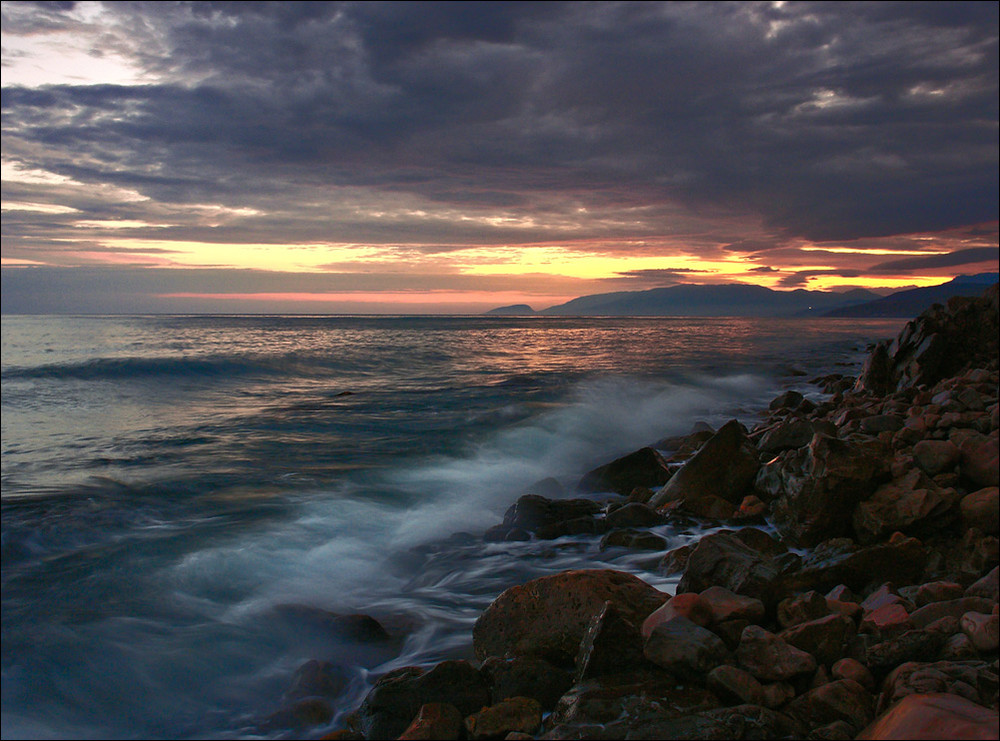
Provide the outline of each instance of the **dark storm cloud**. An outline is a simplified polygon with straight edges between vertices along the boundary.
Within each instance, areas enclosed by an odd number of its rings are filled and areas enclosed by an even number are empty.
[[[1000,250],[995,247],[981,247],[955,251],[951,253],[921,257],[914,257],[884,262],[870,268],[867,272],[871,274],[887,274],[915,272],[932,268],[952,267],[990,261],[996,261],[1000,255]]]
[[[864,274],[864,271],[852,269],[820,269],[816,270],[807,270],[797,271],[793,273],[782,277],[778,284],[786,288],[799,287],[807,284],[810,278],[824,276],[835,276],[845,278],[856,278]]]
[[[654,207],[628,225],[638,235],[666,229],[660,206],[671,202],[704,214],[745,210],[760,216],[775,238],[847,239],[945,228],[997,219],[997,3],[572,3],[116,3],[106,6],[143,44],[139,62],[164,80],[159,85],[3,88],[4,156],[84,183],[114,183],[165,203],[213,203],[281,211],[284,217],[252,224],[255,240],[279,239],[302,205],[338,199],[337,187],[368,187],[392,198],[416,196],[465,213],[539,217],[529,239],[554,238],[544,218],[562,220],[579,207],[606,209]],[[449,237],[429,223],[409,223],[412,241],[494,240],[497,228],[469,225]],[[331,218],[301,221],[301,237],[319,239],[358,231]],[[576,237],[627,232],[579,215]],[[758,251],[774,247],[767,241],[730,247]],[[53,5],[36,22],[59,23]],[[131,218],[142,218],[146,205],[135,203]]]

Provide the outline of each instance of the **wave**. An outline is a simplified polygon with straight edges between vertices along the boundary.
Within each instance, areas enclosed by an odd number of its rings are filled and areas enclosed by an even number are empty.
[[[208,355],[198,357],[180,358],[174,357],[150,358],[138,357],[100,358],[79,362],[58,363],[5,369],[2,374],[3,380],[68,380],[101,381],[141,380],[166,376],[174,378],[221,378],[255,376],[320,375],[336,370],[339,364],[329,358],[284,356]]]

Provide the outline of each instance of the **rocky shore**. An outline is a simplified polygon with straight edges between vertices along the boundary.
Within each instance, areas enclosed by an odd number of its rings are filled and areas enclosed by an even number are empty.
[[[750,431],[736,420],[634,452],[584,475],[579,490],[615,493],[605,502],[566,496],[556,481],[546,480],[518,499],[485,538],[494,541],[545,539],[585,533],[601,537],[601,547],[662,552],[659,569],[681,577],[674,595],[666,594],[628,573],[610,570],[566,571],[513,587],[499,595],[477,620],[472,634],[476,661],[447,660],[427,669],[409,666],[381,676],[345,727],[323,737],[339,739],[849,739],[998,738],[998,426],[998,287],[979,298],[955,298],[909,322],[896,339],[875,346],[860,376],[815,378],[828,397],[817,404],[790,390],[772,401],[765,420]],[[318,665],[300,672],[298,701],[287,710],[290,720],[322,716],[323,673]],[[713,530],[694,544],[669,551],[655,527],[688,521]]]

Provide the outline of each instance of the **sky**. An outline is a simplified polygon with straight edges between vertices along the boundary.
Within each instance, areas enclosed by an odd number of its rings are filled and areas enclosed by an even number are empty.
[[[897,290],[998,269],[998,3],[985,3],[323,2],[2,2],[2,309],[4,313],[268,312],[321,313],[473,313],[517,302],[541,309],[581,295],[693,283],[751,283],[779,290]]]

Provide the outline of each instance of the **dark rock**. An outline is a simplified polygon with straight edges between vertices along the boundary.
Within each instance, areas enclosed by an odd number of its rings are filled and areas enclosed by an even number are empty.
[[[996,487],[1000,486],[1000,440],[996,434],[986,435],[973,435],[966,438],[960,445],[961,455],[960,469],[963,479],[969,483],[971,488]]]
[[[996,486],[990,486],[970,493],[960,500],[960,509],[963,520],[970,526],[975,526],[987,534],[996,535],[1000,529],[1000,489]]]
[[[581,535],[594,535],[606,532],[607,526],[604,520],[589,516],[585,516],[560,521],[539,527],[536,532],[538,538],[544,540],[550,540],[566,536]]]
[[[789,597],[779,602],[776,611],[778,623],[785,629],[795,625],[827,616],[831,614],[826,598],[818,592],[812,590]]]
[[[643,652],[646,659],[679,677],[686,678],[702,677],[725,658],[728,652],[725,645],[720,638],[710,631],[683,617],[678,616],[659,624],[653,629],[644,645]]]
[[[728,739],[763,739],[802,738],[804,734],[802,726],[786,715],[755,704],[743,704],[732,707],[708,711],[700,714],[704,717],[721,721],[729,734]],[[668,738],[666,735],[659,738]]]
[[[978,580],[967,588],[965,595],[969,597],[977,597],[986,599],[996,603],[1000,598],[1000,567],[994,567],[987,575]]]
[[[882,713],[906,695],[944,692],[961,696],[975,703],[996,709],[997,705],[998,680],[996,667],[981,661],[939,661],[931,663],[907,662],[895,668],[884,680],[878,702],[878,714]]]
[[[786,390],[770,402],[768,409],[772,411],[783,409],[795,409],[801,404],[805,397],[799,392],[792,390]]]
[[[807,447],[783,454],[762,468],[757,478],[756,488],[771,498],[771,511],[775,525],[784,538],[797,545],[812,546],[824,539],[850,534],[853,512],[858,503],[870,496],[887,473],[885,459],[867,447],[823,435],[816,435]]]
[[[422,706],[428,703],[452,703],[464,717],[477,711],[490,703],[490,690],[482,676],[467,661],[443,661],[427,671],[417,667],[405,667],[388,673],[378,680],[365,698],[358,713],[359,724],[366,738],[396,738],[408,728]]]
[[[708,497],[716,497],[732,504],[739,503],[753,482],[759,466],[756,449],[747,436],[742,426],[735,419],[727,423],[689,460],[674,475],[650,500],[650,505],[658,508],[672,501],[682,501],[689,507],[693,501]]]
[[[829,615],[810,621],[799,623],[779,633],[778,637],[787,643],[812,655],[821,664],[831,665],[844,655],[845,646],[854,636],[856,631],[854,621],[842,615]]]
[[[600,504],[584,499],[553,500],[536,494],[528,494],[520,497],[506,512],[502,524],[508,529],[517,528],[530,532],[536,532],[543,527],[578,518],[592,517],[600,511]]]
[[[661,560],[659,566],[660,572],[666,575],[680,573],[684,571],[693,548],[691,545],[683,545],[669,551]]]
[[[670,479],[671,474],[666,461],[660,453],[651,447],[646,447],[597,468],[584,475],[578,485],[580,491],[611,491],[627,497],[636,486],[662,486]]]
[[[474,650],[478,659],[483,660],[490,656],[536,656],[565,667],[573,664],[583,637],[592,617],[603,609],[604,603],[610,601],[627,621],[638,625],[665,601],[667,596],[630,574],[611,570],[578,570],[542,577],[506,590],[480,616],[473,629]]]
[[[700,626],[707,627],[713,620],[714,616],[710,604],[699,595],[695,593],[679,592],[647,617],[640,628],[643,639],[647,639],[655,627],[675,617],[685,617]]]
[[[385,643],[392,640],[391,636],[376,618],[363,614],[341,614],[306,605],[288,604],[274,607],[276,615],[279,619],[289,621],[316,632],[325,634],[335,639],[346,640],[362,643]]]
[[[706,679],[706,686],[721,699],[727,703],[736,704],[746,703],[756,705],[765,705],[765,693],[762,685],[752,674],[735,666],[723,665],[710,670]]]
[[[835,426],[827,422],[797,418],[793,418],[775,425],[764,434],[758,444],[758,449],[765,453],[774,454],[786,450],[797,449],[809,444],[815,434],[820,433],[836,437],[836,430]]]
[[[943,617],[948,616],[959,618],[968,611],[991,612],[993,604],[990,600],[979,597],[964,597],[959,599],[932,603],[916,610],[910,614],[910,619],[917,628],[925,628],[931,623]]]
[[[864,544],[874,543],[897,531],[923,537],[948,527],[956,520],[958,512],[956,506],[960,497],[955,490],[940,487],[920,470],[913,469],[904,476],[878,488],[871,498],[858,504],[853,516],[853,525],[859,541]]]
[[[310,660],[302,665],[296,670],[291,687],[285,694],[286,700],[296,700],[314,696],[331,698],[341,694],[348,684],[349,679],[346,672],[343,668],[328,661]]]
[[[637,626],[621,616],[618,610],[609,602],[605,602],[602,608],[591,620],[581,641],[575,664],[574,684],[605,674],[612,674],[640,667],[644,664],[642,645],[643,639]]]
[[[522,696],[537,699],[544,710],[551,710],[562,695],[574,684],[572,672],[535,657],[516,657],[509,659],[497,657],[489,657],[482,663],[480,670],[491,690],[492,703],[495,704],[510,697]]]
[[[913,446],[913,458],[917,466],[929,476],[933,476],[953,469],[959,461],[961,453],[958,447],[948,440],[922,440]]]
[[[655,527],[663,524],[668,520],[650,506],[636,502],[631,502],[607,514],[605,519],[609,528],[616,528]]]
[[[708,604],[711,612],[711,623],[718,623],[741,619],[756,623],[762,621],[765,615],[765,607],[762,601],[758,599],[737,594],[721,586],[712,586],[702,591],[699,595],[702,601]]]
[[[859,683],[869,691],[874,691],[875,687],[875,681],[869,669],[863,664],[855,659],[847,657],[834,662],[831,668],[831,675],[833,679],[851,679]]]
[[[910,630],[869,647],[866,652],[866,662],[870,670],[877,674],[883,674],[901,664],[911,661],[931,661],[937,657],[946,640],[946,636],[940,633],[924,630]]]
[[[780,583],[772,587],[778,592],[791,593],[808,589],[827,590],[842,584],[859,591],[869,583],[897,580],[901,583],[911,583],[920,578],[927,560],[927,550],[917,539],[905,538],[867,547],[859,547],[848,539],[834,539],[822,543],[804,558],[800,569],[780,575]]]
[[[995,612],[989,614],[971,611],[964,614],[960,620],[961,630],[970,640],[977,651],[984,654],[996,652],[1000,644],[1000,616]]]
[[[269,729],[297,729],[329,723],[333,718],[333,711],[329,703],[326,699],[318,697],[308,697],[296,701],[268,717],[264,726]]]

